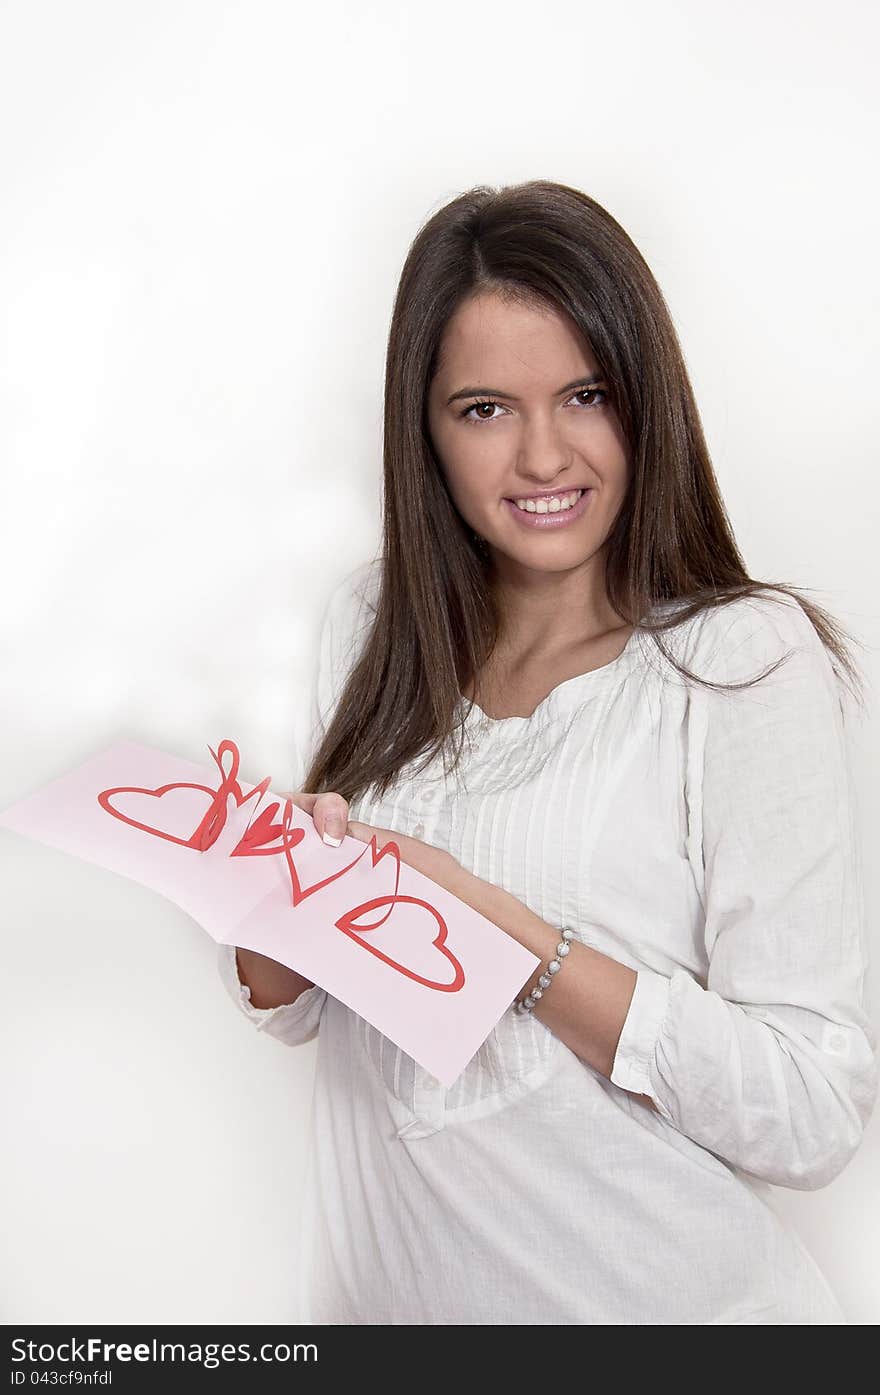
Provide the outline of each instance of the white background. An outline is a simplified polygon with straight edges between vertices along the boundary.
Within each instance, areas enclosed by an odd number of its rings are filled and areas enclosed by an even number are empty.
[[[325,3],[201,0],[16,0],[0,8],[2,655],[0,805],[11,803],[122,735],[210,764],[206,745],[231,736],[242,747],[244,778],[291,778],[315,660],[318,624],[331,587],[379,544],[383,350],[405,250],[426,217],[467,187],[548,177],[586,190],[623,224],[652,266],[676,319],[729,514],[752,576],[804,586],[858,635],[869,680],[878,669],[876,380],[878,371],[876,9],[865,0],[626,3]],[[133,883],[2,830],[3,1028],[2,1321],[255,1323],[292,1321],[291,1273],[316,1043],[294,1050],[252,1032],[221,988],[211,939],[172,904]],[[860,1153],[828,1189],[777,1194],[855,1323],[880,1319],[880,1120],[873,1120]],[[864,849],[878,840],[877,711],[852,732]],[[868,928],[874,959],[879,891],[875,860],[864,857]],[[879,973],[868,981],[876,1021]]]

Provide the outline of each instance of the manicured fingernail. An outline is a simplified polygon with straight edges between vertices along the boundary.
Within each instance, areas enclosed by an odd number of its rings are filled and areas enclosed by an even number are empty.
[[[342,831],[340,822],[336,819],[329,819],[323,834],[323,841],[328,845],[335,847],[340,847],[343,838],[334,835]]]

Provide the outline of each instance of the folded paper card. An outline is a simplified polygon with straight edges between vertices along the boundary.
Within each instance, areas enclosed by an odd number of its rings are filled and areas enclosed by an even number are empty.
[[[0,825],[141,882],[182,906],[216,941],[256,950],[306,976],[374,1025],[444,1085],[452,1085],[541,960],[455,896],[400,860],[398,845],[389,840],[382,849],[346,835],[337,850],[324,845],[308,816],[287,798],[270,793],[268,777],[250,788],[239,782],[239,750],[227,739],[211,752],[216,767],[203,767],[136,742],[119,742],[0,813]]]

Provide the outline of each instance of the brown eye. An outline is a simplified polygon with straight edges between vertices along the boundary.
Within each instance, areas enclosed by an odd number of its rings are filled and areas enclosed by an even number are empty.
[[[608,396],[607,392],[601,389],[591,387],[580,389],[575,395],[576,397],[591,396],[597,396],[603,400],[597,403],[584,404],[589,409],[598,406],[603,406],[607,401]]]
[[[476,417],[469,415],[478,408],[489,407],[493,408],[499,405],[496,401],[479,399],[461,412],[460,416],[465,419],[473,421],[489,421],[497,419],[493,416],[477,415]]]

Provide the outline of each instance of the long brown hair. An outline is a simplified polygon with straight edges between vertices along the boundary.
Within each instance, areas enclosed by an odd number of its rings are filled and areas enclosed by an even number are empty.
[[[710,683],[681,665],[665,646],[661,632],[702,612],[759,591],[788,596],[801,605],[831,656],[834,670],[862,702],[860,675],[846,648],[854,640],[830,614],[787,583],[760,582],[749,578],[721,497],[679,341],[665,300],[646,262],[626,232],[604,208],[581,191],[558,183],[537,180],[498,189],[479,185],[449,202],[424,223],[409,249],[396,293],[387,349],[384,409],[384,488],[381,581],[374,617],[305,778],[306,791],[337,791],[351,802],[373,784],[384,795],[401,767],[425,753],[421,768],[449,749],[464,688],[479,675],[497,640],[498,620],[489,583],[489,562],[451,499],[427,429],[427,390],[438,368],[443,329],[465,299],[484,291],[566,312],[588,341],[607,384],[630,451],[632,466],[627,495],[605,543],[608,601],[622,619],[651,633],[661,653],[686,679],[715,688],[751,686]],[[677,602],[672,616],[650,616],[658,602]]]

